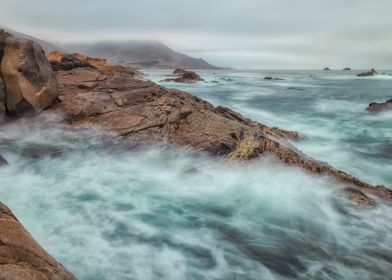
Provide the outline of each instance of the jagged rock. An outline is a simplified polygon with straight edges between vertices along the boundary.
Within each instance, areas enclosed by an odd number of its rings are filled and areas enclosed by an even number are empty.
[[[347,68],[343,68],[343,71],[351,71],[351,68],[349,67],[345,67]]]
[[[106,59],[100,58],[95,58],[78,53],[70,54],[66,54],[59,51],[53,51],[48,55],[48,59],[50,62],[54,71],[58,71],[62,70],[64,71],[71,70],[75,68],[97,68],[102,70],[106,72],[120,72],[128,74],[133,76],[136,75],[140,75],[141,73],[131,68],[120,65],[108,65]]]
[[[5,113],[6,111],[5,102],[5,98],[6,98],[4,85],[3,78],[1,72],[1,63],[4,52],[5,42],[6,38],[11,35],[7,33],[4,30],[0,29],[0,125],[4,120]]]
[[[194,83],[198,81],[204,81],[197,73],[193,71],[189,71],[182,69],[176,69],[173,73],[173,74],[177,74],[179,76],[176,78],[171,78],[160,81],[163,82],[170,82],[189,83]]]
[[[326,67],[322,70],[326,71],[330,71],[330,68],[328,67]]]
[[[5,38],[4,53],[1,62],[1,70],[5,87],[6,99],[6,105],[8,112],[18,115],[25,113],[38,113],[52,104],[58,96],[57,83],[52,70],[43,50],[39,45],[32,41],[28,40],[19,39],[9,36]]]
[[[150,81],[137,80],[121,73],[106,73],[97,69],[75,69],[67,72],[61,71],[56,73],[61,88],[60,101],[50,109],[61,114],[70,125],[78,127],[88,127],[92,125],[98,125],[118,135],[118,144],[127,147],[132,147],[162,141],[171,145],[186,147],[193,151],[200,151],[240,160],[247,160],[268,154],[287,164],[300,167],[312,173],[320,175],[329,175],[342,185],[350,186],[361,190],[371,203],[372,198],[368,197],[374,195],[382,197],[388,201],[392,201],[392,191],[382,186],[373,186],[358,179],[325,163],[317,161],[298,151],[287,139],[299,137],[298,133],[275,128],[271,128],[245,118],[239,114],[225,107],[216,107],[201,99],[179,90],[164,88]],[[88,89],[91,82],[95,83],[94,89]],[[79,77],[95,77],[88,79],[83,79]]]
[[[6,159],[4,159],[4,156],[3,158],[1,154],[0,157],[0,166],[7,165],[8,163]]]
[[[390,99],[386,101],[387,102],[379,103],[373,102],[369,104],[369,106],[365,109],[368,111],[372,112],[376,112],[383,111],[388,109],[392,109],[392,99]]]
[[[47,57],[54,71],[58,71],[63,70],[65,71],[70,70],[76,68],[81,68],[86,67],[95,68],[91,63],[81,59],[77,54],[64,54],[58,51],[53,51]]]
[[[33,238],[22,225],[13,214],[4,204],[0,203],[0,279],[9,280],[37,280],[41,279],[50,280],[76,280],[76,278],[46,252]]]
[[[373,69],[369,70],[371,71],[364,72],[357,74],[358,77],[373,76],[374,76],[378,74],[377,71],[376,71]]]

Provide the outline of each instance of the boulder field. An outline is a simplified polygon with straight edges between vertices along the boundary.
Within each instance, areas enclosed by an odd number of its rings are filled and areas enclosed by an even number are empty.
[[[333,178],[344,196],[361,205],[372,206],[380,199],[392,203],[392,191],[384,186],[373,186],[327,164],[313,159],[296,149],[289,139],[300,139],[298,132],[269,127],[246,118],[226,107],[216,107],[201,99],[183,91],[165,88],[154,83],[140,78],[137,71],[123,66],[109,65],[103,59],[95,59],[76,54],[70,56],[59,53],[50,55],[51,64],[47,59],[41,47],[32,41],[17,39],[4,31],[0,31],[0,59],[1,63],[0,104],[0,112],[8,117],[22,117],[26,113],[38,114],[43,110],[56,114],[71,127],[84,128],[99,126],[117,136],[116,145],[122,148],[130,148],[151,143],[162,142],[168,145],[184,147],[194,152],[201,152],[236,160],[244,161],[267,155],[286,164],[298,167],[308,172]],[[0,279],[75,279],[73,275],[46,253],[23,227],[7,207],[0,203]],[[0,161],[6,165],[5,161],[0,155]]]

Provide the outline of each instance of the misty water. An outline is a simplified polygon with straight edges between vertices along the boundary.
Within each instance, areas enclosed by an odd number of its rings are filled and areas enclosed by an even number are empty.
[[[0,128],[0,151],[11,165],[0,169],[0,196],[43,247],[81,279],[293,279],[390,279],[392,268],[392,207],[381,204],[373,209],[362,209],[339,197],[336,191],[340,187],[332,179],[308,174],[299,169],[283,165],[270,156],[245,164],[240,164],[159,145],[130,151],[107,148],[113,137],[96,128],[84,131],[70,130],[47,124],[56,120],[54,116],[44,114],[39,120],[23,120],[14,125]],[[392,97],[392,76],[356,78],[353,72],[281,71],[222,71],[200,71],[207,82],[188,85],[162,82],[166,86],[184,89],[217,105],[227,106],[263,124],[299,131],[305,138],[294,143],[298,148],[317,159],[327,162],[371,183],[392,186],[392,112],[369,113],[364,110],[370,101],[384,101]],[[168,71],[152,71],[147,78],[158,81],[167,77]],[[280,77],[285,80],[264,81],[264,76]],[[39,154],[41,148],[52,151],[52,156]]]

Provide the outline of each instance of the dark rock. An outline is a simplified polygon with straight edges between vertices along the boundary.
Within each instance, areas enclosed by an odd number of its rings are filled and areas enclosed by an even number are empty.
[[[189,83],[194,83],[200,81],[204,81],[197,73],[193,71],[189,71],[182,69],[176,69],[173,73],[173,74],[176,72],[178,76],[177,78],[171,78],[160,81],[163,82],[170,82]]]
[[[263,79],[266,80],[284,80],[284,79],[276,77],[274,78],[270,76],[267,76]]]
[[[181,68],[178,68],[174,70],[172,74],[175,75],[181,75],[186,72],[186,70]]]
[[[369,104],[369,105],[366,109],[367,111],[374,112],[378,112],[383,111],[388,109],[392,109],[392,99],[390,99],[385,102],[381,103],[379,103],[373,102]]]
[[[344,71],[351,71],[351,68],[349,67],[347,67],[342,70]]]
[[[6,159],[4,159],[4,156],[3,158],[1,154],[0,156],[0,166],[5,165],[9,164],[8,163]]]
[[[118,135],[118,143],[124,147],[133,147],[161,141],[170,145],[181,146],[197,152],[206,152],[213,155],[217,155],[239,160],[247,160],[268,154],[272,154],[275,158],[288,165],[297,166],[315,174],[328,175],[347,186],[352,186],[359,189],[366,195],[377,195],[392,202],[392,191],[382,186],[374,186],[366,183],[352,176],[325,163],[317,161],[297,150],[287,139],[299,137],[298,133],[277,128],[271,128],[245,118],[239,114],[225,107],[215,107],[207,102],[180,90],[167,89],[149,81],[139,80],[120,73],[109,73],[96,69],[79,68],[68,71],[58,71],[56,75],[61,86],[60,102],[55,105],[49,110],[60,113],[71,126],[80,128],[98,125],[105,129]],[[91,82],[93,79],[96,84],[93,91],[79,85]],[[88,80],[82,77],[90,77]]]
[[[363,72],[356,75],[359,77],[374,76],[378,74],[374,69],[369,70],[371,71]]]
[[[326,67],[322,70],[326,71],[330,71],[330,68]]]
[[[3,77],[3,81],[5,86],[6,104],[7,111],[15,115],[20,115],[30,112],[34,114],[39,113],[53,103],[58,96],[57,83],[50,65],[46,58],[44,51],[39,45],[32,41],[28,40],[19,39],[9,36],[5,38],[4,53],[1,62],[1,72]]]
[[[59,263],[48,254],[33,238],[13,214],[4,204],[0,203],[0,279],[9,280],[36,280],[40,279],[51,280],[76,280],[76,278]]]

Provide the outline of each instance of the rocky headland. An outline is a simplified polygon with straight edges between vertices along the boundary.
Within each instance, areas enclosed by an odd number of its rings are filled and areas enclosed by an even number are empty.
[[[10,121],[14,118],[37,115],[44,110],[55,114],[68,126],[81,129],[98,126],[114,134],[117,139],[113,147],[130,148],[160,142],[172,146],[180,146],[192,152],[202,152],[235,160],[244,161],[268,155],[285,164],[295,166],[318,176],[328,176],[334,179],[340,192],[356,203],[367,206],[373,206],[379,201],[392,202],[392,191],[384,186],[374,186],[359,179],[326,163],[315,160],[295,148],[290,139],[299,139],[300,135],[296,132],[266,126],[248,119],[226,107],[216,107],[201,99],[183,91],[163,87],[142,78],[133,70],[123,66],[107,65],[106,61],[75,54],[70,56],[56,53],[49,56],[50,63],[41,47],[32,41],[16,39],[9,34],[0,31],[0,52],[2,84],[0,104],[6,121]],[[33,239],[4,205],[0,205],[0,220],[3,224],[0,228],[0,279],[75,279],[72,275],[46,253]]]

